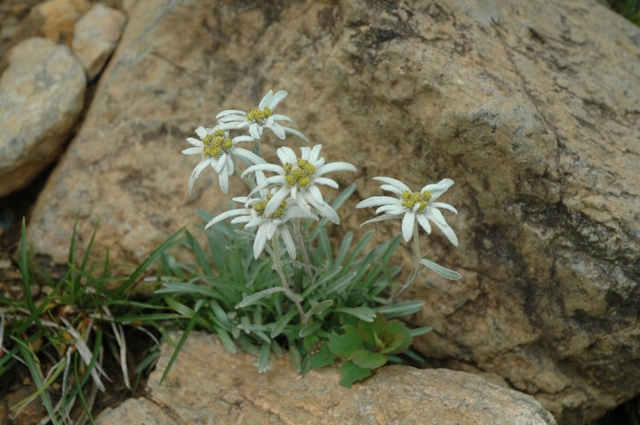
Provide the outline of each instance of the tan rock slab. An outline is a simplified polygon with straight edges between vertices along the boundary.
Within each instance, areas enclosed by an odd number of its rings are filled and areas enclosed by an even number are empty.
[[[152,373],[147,386],[148,398],[164,412],[161,418],[171,417],[172,421],[160,420],[164,424],[285,424],[292,425],[315,424],[397,424],[522,425],[555,424],[553,417],[532,397],[494,385],[474,375],[444,369],[421,370],[405,366],[392,366],[379,369],[371,378],[348,389],[340,386],[337,369],[329,368],[311,372],[304,377],[298,376],[286,356],[281,359],[273,358],[271,372],[258,374],[255,365],[256,359],[244,352],[234,355],[227,352],[216,337],[201,333],[192,333],[164,382],[159,381],[173,351],[165,344],[156,371]],[[137,411],[148,416],[148,400],[139,399],[126,404],[126,415],[119,412],[123,407],[104,413],[96,422],[101,425],[128,423],[143,423]]]
[[[86,79],[83,70],[67,46],[57,45],[50,40],[42,38],[31,38],[20,43],[11,50],[8,56],[9,65],[0,79],[0,196],[6,195],[28,185],[48,166],[58,158],[83,108]]]
[[[100,73],[109,58],[114,51],[126,22],[126,15],[121,11],[107,7],[101,4],[96,4],[92,9],[76,22],[75,29],[75,33],[71,47],[74,53],[87,72],[90,81],[94,79],[96,75]]]

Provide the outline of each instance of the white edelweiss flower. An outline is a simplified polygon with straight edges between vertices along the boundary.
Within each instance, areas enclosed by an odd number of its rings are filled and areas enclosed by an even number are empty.
[[[244,228],[258,227],[253,247],[254,259],[258,258],[264,249],[266,242],[272,239],[276,231],[283,241],[290,258],[295,259],[297,254],[295,244],[286,222],[294,218],[311,218],[318,220],[316,215],[306,212],[296,205],[294,199],[283,200],[273,214],[266,214],[265,207],[273,195],[267,188],[259,191],[261,196],[259,198],[241,197],[233,198],[234,201],[245,204],[245,208],[236,209],[224,212],[213,219],[205,226],[205,230],[218,222],[234,216],[230,223],[247,223]],[[259,183],[264,179],[264,175],[260,171],[256,174]]]
[[[195,147],[187,148],[181,152],[187,155],[193,155],[200,154],[202,158],[201,162],[195,167],[190,177],[188,185],[188,191],[191,196],[193,185],[200,174],[207,166],[211,166],[219,175],[219,184],[221,189],[224,194],[228,194],[228,177],[234,173],[235,157],[239,158],[248,163],[255,164],[260,164],[265,162],[264,160],[250,151],[236,146],[237,143],[242,142],[255,141],[251,136],[240,136],[230,139],[228,131],[222,129],[218,126],[208,129],[201,126],[195,130],[200,140],[191,137],[186,140]]]
[[[338,189],[338,184],[332,179],[323,176],[327,173],[334,171],[357,171],[354,166],[345,162],[338,162],[326,164],[324,158],[318,156],[323,145],[317,145],[312,148],[301,147],[301,156],[299,160],[293,150],[287,147],[282,147],[277,150],[277,154],[283,166],[272,164],[259,164],[248,167],[242,175],[254,171],[267,171],[276,173],[276,175],[268,178],[253,190],[259,190],[266,187],[279,186],[266,207],[265,213],[269,215],[275,211],[283,200],[289,196],[297,201],[298,206],[310,215],[313,206],[318,213],[336,224],[340,224],[340,218],[334,209],[325,202],[317,184],[326,185]]]
[[[385,213],[362,224],[392,219],[402,218],[402,231],[403,239],[408,242],[412,237],[416,220],[427,233],[431,233],[430,221],[436,224],[455,247],[459,246],[457,237],[438,208],[442,208],[452,211],[457,214],[457,210],[449,204],[435,201],[454,184],[453,180],[446,178],[435,184],[429,184],[422,188],[420,192],[412,192],[408,186],[396,179],[385,177],[377,177],[373,179],[383,182],[381,189],[395,193],[399,197],[385,196],[374,196],[357,203],[356,208],[365,208],[378,206],[376,213]]]
[[[276,107],[281,101],[285,99],[288,94],[285,90],[278,91],[275,95],[271,89],[258,105],[258,107],[247,112],[238,110],[227,110],[223,111],[216,116],[218,120],[220,128],[225,129],[240,129],[248,127],[250,136],[256,140],[260,140],[262,136],[264,128],[270,129],[279,139],[284,140],[287,133],[296,135],[309,143],[307,137],[297,130],[283,126],[275,121],[292,121],[291,118],[285,115],[275,114],[273,112]]]

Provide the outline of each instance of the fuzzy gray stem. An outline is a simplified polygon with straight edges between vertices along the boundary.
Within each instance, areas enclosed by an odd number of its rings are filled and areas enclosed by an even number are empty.
[[[416,264],[406,282],[402,287],[397,293],[391,295],[387,301],[387,304],[391,304],[395,302],[403,293],[411,287],[417,278],[420,271],[424,266],[420,262],[421,257],[420,246],[417,223],[415,222],[413,232],[413,249],[414,259]]]
[[[279,243],[278,232],[276,231],[272,239],[272,245],[274,254],[273,258],[274,262],[274,266],[281,279],[283,286],[285,295],[295,304],[300,316],[302,321],[303,327],[306,326],[307,319],[301,304],[298,300],[298,296],[291,290],[285,275],[280,264],[279,251],[278,247]]]

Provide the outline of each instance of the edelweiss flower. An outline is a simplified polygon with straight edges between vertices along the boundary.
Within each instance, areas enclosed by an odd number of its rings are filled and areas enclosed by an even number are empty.
[[[284,243],[287,251],[292,259],[296,258],[296,248],[291,234],[286,225],[287,221],[294,218],[312,218],[318,221],[318,217],[313,214],[306,212],[296,205],[294,199],[282,200],[272,214],[266,214],[266,206],[273,195],[268,189],[264,189],[260,191],[261,198],[237,197],[232,200],[245,204],[245,208],[236,209],[224,212],[213,219],[205,226],[205,230],[218,222],[234,216],[230,223],[247,223],[244,228],[258,227],[253,248],[254,258],[258,258],[264,249],[267,240],[271,240],[277,230]],[[256,175],[259,183],[265,177],[259,171]]]
[[[396,179],[385,177],[377,177],[373,179],[383,182],[382,189],[395,193],[399,197],[383,196],[374,196],[360,202],[355,208],[363,208],[379,206],[375,213],[386,213],[362,224],[398,218],[402,218],[402,234],[405,241],[409,241],[412,236],[416,220],[427,233],[431,234],[431,228],[429,220],[437,225],[454,246],[458,246],[458,239],[438,208],[443,208],[457,213],[456,209],[447,203],[435,202],[446,190],[454,184],[453,180],[446,178],[435,184],[429,184],[422,188],[420,192],[413,192],[403,183]]]
[[[239,136],[229,140],[229,132],[222,129],[218,126],[208,129],[201,126],[195,130],[200,140],[193,138],[187,138],[187,140],[193,147],[183,150],[182,153],[189,155],[202,154],[202,161],[195,167],[190,177],[188,185],[188,191],[191,196],[193,186],[202,171],[209,165],[219,174],[219,184],[223,193],[227,195],[228,189],[228,177],[234,173],[234,156],[253,164],[258,164],[266,162],[250,151],[235,146],[237,142],[254,141],[250,136]]]
[[[259,164],[248,167],[242,175],[254,171],[270,171],[278,174],[268,178],[253,190],[259,190],[266,187],[277,185],[279,187],[267,205],[265,211],[267,215],[273,214],[287,195],[296,200],[299,207],[307,213],[311,215],[311,206],[315,208],[320,214],[336,224],[340,224],[340,218],[330,205],[324,202],[323,196],[316,185],[320,184],[338,188],[338,184],[333,180],[322,176],[329,172],[342,170],[349,171],[357,171],[354,166],[345,162],[338,162],[326,164],[324,159],[319,156],[322,145],[317,145],[312,148],[301,147],[302,156],[299,160],[293,150],[287,147],[282,147],[277,150],[277,154],[283,165],[267,164]]]
[[[286,133],[294,134],[300,137],[308,143],[310,142],[302,133],[294,129],[280,125],[276,120],[285,121],[292,121],[290,117],[284,115],[272,114],[275,108],[289,94],[285,91],[279,91],[274,95],[271,89],[260,103],[257,109],[253,109],[247,112],[236,110],[226,110],[220,113],[216,116],[222,129],[234,129],[249,128],[249,134],[256,140],[260,140],[262,136],[264,127],[272,130],[277,137],[283,141],[286,137]]]

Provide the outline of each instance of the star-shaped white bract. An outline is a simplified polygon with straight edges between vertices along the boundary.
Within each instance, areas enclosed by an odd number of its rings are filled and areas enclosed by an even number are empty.
[[[318,221],[318,216],[300,209],[293,199],[283,200],[273,214],[266,214],[266,206],[274,194],[268,189],[259,190],[260,197],[255,198],[245,197],[232,198],[234,201],[245,204],[245,208],[236,209],[224,212],[213,219],[205,226],[205,230],[218,222],[234,216],[230,223],[247,223],[244,228],[258,227],[253,247],[254,258],[258,258],[264,249],[266,242],[272,239],[277,230],[284,243],[290,258],[295,259],[297,254],[295,244],[286,222],[295,218],[311,218]],[[258,184],[264,180],[264,176],[259,170],[256,174]]]
[[[201,126],[195,130],[200,139],[190,138],[186,139],[193,147],[181,151],[187,155],[195,155],[199,154],[203,157],[200,162],[194,169],[190,177],[188,185],[188,191],[191,196],[194,183],[201,173],[207,166],[211,166],[218,174],[220,188],[224,194],[228,194],[228,184],[229,176],[234,173],[235,157],[242,159],[244,162],[252,164],[260,164],[265,162],[264,160],[250,151],[236,146],[236,143],[254,141],[253,137],[247,136],[240,136],[230,139],[228,131],[222,129],[218,126],[208,129]]]
[[[283,126],[276,121],[292,121],[290,117],[283,115],[273,113],[278,104],[287,97],[288,93],[282,90],[274,94],[271,89],[264,98],[260,102],[258,107],[247,112],[239,110],[226,110],[219,113],[216,117],[219,123],[220,128],[227,130],[248,128],[249,133],[254,139],[259,141],[262,136],[264,128],[270,129],[279,139],[284,140],[287,133],[294,134],[309,143],[309,139],[300,132],[291,128]]]
[[[378,207],[375,213],[385,213],[362,224],[392,219],[402,218],[402,233],[405,242],[411,239],[416,221],[430,235],[431,227],[429,221],[433,222],[445,235],[454,246],[459,246],[457,237],[438,208],[446,209],[457,213],[456,209],[448,204],[435,201],[454,184],[453,180],[446,178],[435,184],[429,184],[422,188],[420,192],[412,192],[410,188],[400,181],[392,178],[384,177],[377,177],[373,179],[383,182],[381,189],[393,192],[398,197],[386,196],[374,196],[357,203],[356,208]]]
[[[326,164],[324,158],[319,156],[322,145],[317,145],[312,148],[300,147],[302,158],[298,159],[294,151],[287,147],[282,147],[277,150],[277,154],[283,166],[272,164],[259,164],[248,167],[242,175],[254,171],[264,171],[277,173],[276,175],[268,178],[254,190],[275,186],[277,189],[266,207],[265,214],[270,215],[275,211],[283,200],[289,196],[297,201],[297,206],[310,215],[312,206],[318,213],[336,224],[340,224],[340,218],[334,209],[324,201],[323,197],[317,185],[325,185],[338,189],[338,184],[332,179],[323,176],[331,171],[357,171],[354,166],[345,162],[338,162]]]

